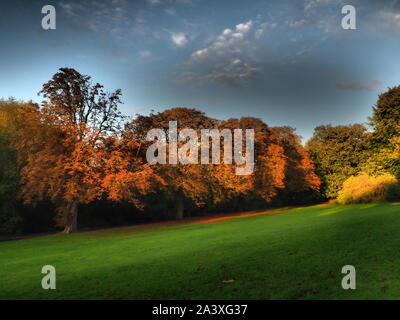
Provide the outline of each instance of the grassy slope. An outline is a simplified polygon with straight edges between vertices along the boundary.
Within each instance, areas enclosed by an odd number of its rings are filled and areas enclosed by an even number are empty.
[[[0,243],[0,299],[122,299],[328,299],[387,299],[400,298],[400,207],[386,204],[377,205],[321,206],[293,209],[281,214],[246,217],[226,221],[163,227],[127,228],[89,232],[69,236],[59,235]],[[347,264],[355,265],[357,272],[357,291],[341,290],[341,267]],[[46,290],[41,289],[41,267],[46,264],[55,265],[57,272],[57,290]],[[222,280],[236,279],[233,283],[222,283]]]

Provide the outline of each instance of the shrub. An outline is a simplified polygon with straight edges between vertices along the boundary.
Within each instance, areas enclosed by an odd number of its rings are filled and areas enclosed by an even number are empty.
[[[17,212],[16,211],[13,205],[14,204],[6,204],[2,203],[4,204],[0,204],[0,235],[16,234],[20,234],[21,232],[23,220],[22,216]]]
[[[400,185],[397,179],[392,175],[386,173],[378,176],[372,176],[365,174],[350,177],[344,182],[342,190],[340,191],[336,202],[340,204],[361,203],[367,203],[383,201],[396,201],[400,199]]]

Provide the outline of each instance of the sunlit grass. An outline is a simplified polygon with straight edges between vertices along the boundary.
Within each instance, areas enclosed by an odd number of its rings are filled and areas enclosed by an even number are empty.
[[[0,299],[270,299],[398,299],[400,295],[400,207],[388,204],[339,206],[330,205],[290,209],[282,213],[250,216],[216,222],[166,226],[129,227],[69,235],[58,235],[0,243]],[[341,268],[348,264],[355,265],[357,272],[357,290],[347,292],[341,288]],[[46,291],[41,288],[41,267],[48,264],[57,267],[57,290]],[[223,280],[235,280],[229,284]]]

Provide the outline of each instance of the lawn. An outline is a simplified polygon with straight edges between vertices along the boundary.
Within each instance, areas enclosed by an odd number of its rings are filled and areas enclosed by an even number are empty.
[[[288,209],[275,214],[256,215],[215,222],[172,225],[150,225],[143,227],[129,227],[65,235],[61,234],[0,243],[0,299],[396,299],[400,298],[400,206],[387,204],[338,206],[330,205]],[[357,271],[357,290],[343,290],[341,286],[341,270],[344,265],[354,265]],[[57,290],[43,290],[41,286],[41,269],[43,265],[53,265],[57,272]]]

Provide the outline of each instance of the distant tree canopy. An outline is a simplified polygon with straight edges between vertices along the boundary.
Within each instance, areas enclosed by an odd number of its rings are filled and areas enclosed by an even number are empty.
[[[69,233],[77,231],[78,208],[84,208],[92,203],[108,201],[138,212],[158,212],[158,218],[171,204],[176,220],[191,215],[190,211],[224,209],[243,210],[257,206],[295,204],[337,197],[345,181],[377,181],[388,173],[400,178],[400,87],[395,87],[380,95],[370,119],[373,131],[368,133],[365,126],[358,124],[337,126],[325,125],[316,127],[313,136],[304,147],[293,127],[270,127],[260,119],[252,117],[232,118],[225,120],[213,119],[200,110],[185,108],[173,108],[160,112],[137,116],[128,122],[119,110],[121,91],[105,92],[102,85],[92,83],[90,77],[70,68],[61,68],[43,87],[40,93],[45,99],[40,106],[31,102],[25,103],[12,99],[0,102],[0,233],[15,233],[20,230],[27,208],[31,208],[38,203],[51,202],[51,208],[55,208],[57,225]],[[205,128],[210,134],[206,153],[218,160],[219,164],[200,161],[195,164],[148,163],[147,152],[154,142],[148,140],[148,132],[152,129],[169,130],[171,121],[177,124],[177,131],[192,128],[199,138]],[[232,143],[230,133],[239,130],[254,129],[254,158],[249,175],[237,175],[237,166],[225,161],[225,147]],[[165,151],[168,158],[172,149],[185,146],[189,140],[170,141],[167,133]],[[237,154],[245,156],[246,136],[241,136],[242,147]],[[214,141],[219,146],[218,153],[214,154]],[[356,182],[355,188],[362,189],[362,184]],[[184,156],[192,156],[190,147]],[[118,208],[106,213],[112,216]]]
[[[343,126],[334,126],[326,125],[316,127],[313,136],[307,143],[306,147],[316,167],[316,172],[322,182],[322,186],[321,191],[323,196],[327,198],[335,198],[341,188],[344,181],[351,176],[359,173],[361,169],[360,165],[366,161],[369,151],[369,135],[363,125],[358,124]]]
[[[21,198],[30,207],[48,200],[56,210],[56,222],[66,233],[77,232],[78,211],[91,203],[107,200],[117,204],[128,203],[136,210],[150,212],[161,203],[171,201],[175,208],[175,218],[182,219],[195,207],[205,211],[214,208],[247,208],[256,202],[261,206],[276,203],[295,203],[301,199],[311,199],[319,191],[320,181],[314,170],[314,165],[293,128],[285,127],[271,128],[259,118],[248,117],[219,120],[208,117],[204,112],[195,109],[175,108],[147,115],[139,115],[129,123],[119,110],[121,91],[107,93],[99,83],[92,84],[90,77],[70,68],[61,68],[43,87],[40,93],[45,99],[40,106],[33,103],[18,103],[12,100],[0,103],[0,149],[1,153],[0,196],[2,203],[0,210],[0,221],[11,230],[17,226],[19,217],[13,207]],[[201,137],[201,129],[212,130],[207,149],[209,154],[219,160],[219,164],[210,161],[193,164],[148,164],[146,154],[151,142],[147,140],[147,133],[152,129],[169,129],[170,121],[176,121],[179,130],[192,129]],[[232,142],[229,135],[234,129],[243,132],[248,129],[254,130],[254,157],[249,174],[243,175],[237,174],[237,167],[243,168],[247,163],[236,165],[225,162],[225,146]],[[243,158],[247,151],[247,139],[245,134],[239,137],[243,147],[234,154]],[[167,153],[173,147],[167,137]],[[214,155],[214,142],[221,146]],[[185,144],[180,140],[176,142],[179,147]]]
[[[287,129],[291,134],[279,136],[279,128],[272,130],[260,119],[249,117],[238,119],[231,118],[225,121],[209,118],[204,113],[194,109],[180,108],[174,108],[158,113],[152,113],[148,116],[139,115],[132,122],[127,125],[124,135],[132,140],[138,140],[141,148],[137,155],[144,159],[146,151],[150,143],[146,139],[146,133],[153,128],[168,130],[170,121],[178,121],[178,129],[192,128],[198,131],[202,129],[217,129],[220,133],[224,130],[243,129],[253,128],[255,132],[254,160],[255,164],[254,172],[250,175],[242,176],[236,174],[234,166],[224,163],[221,158],[221,164],[203,164],[181,165],[159,164],[153,166],[155,172],[164,182],[160,189],[176,202],[176,218],[182,219],[184,215],[185,201],[190,200],[200,206],[212,203],[213,204],[235,200],[256,199],[270,203],[280,191],[285,188],[285,182],[296,181],[299,191],[316,191],[319,187],[319,178],[314,174],[313,166],[299,140],[293,133],[292,129]],[[299,154],[291,155],[289,150],[292,146]],[[222,147],[228,142],[222,138],[220,142]],[[288,190],[293,191],[297,188],[293,185]],[[210,140],[210,155],[212,140]]]

